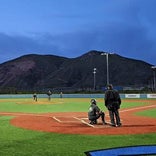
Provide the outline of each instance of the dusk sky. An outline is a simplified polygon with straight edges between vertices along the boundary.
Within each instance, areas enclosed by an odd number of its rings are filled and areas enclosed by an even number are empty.
[[[70,58],[75,58],[91,50],[96,50],[116,53],[125,57],[144,61],[153,65],[156,65],[156,12],[155,5],[156,7],[156,0],[0,0],[0,63],[28,54],[48,54],[62,56]]]

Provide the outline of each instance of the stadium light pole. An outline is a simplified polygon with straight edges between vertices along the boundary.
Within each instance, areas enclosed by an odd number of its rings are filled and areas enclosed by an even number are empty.
[[[113,54],[115,53],[108,53],[105,52],[101,53],[101,55],[105,55],[106,56],[106,60],[107,74],[107,86],[109,83],[109,57],[108,56]]]
[[[94,86],[93,84],[94,87],[94,91],[96,88],[96,68],[93,69],[94,79]]]
[[[156,66],[153,66],[151,67],[153,71],[153,88],[155,92],[156,90],[156,77],[155,79],[156,75],[155,74]]]

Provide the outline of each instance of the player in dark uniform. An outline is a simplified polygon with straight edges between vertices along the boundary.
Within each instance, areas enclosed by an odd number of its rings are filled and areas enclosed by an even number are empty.
[[[107,108],[108,109],[111,122],[111,126],[117,127],[121,126],[119,111],[121,103],[121,99],[119,94],[117,90],[113,89],[113,85],[111,84],[107,86],[107,91],[105,93],[105,105]],[[116,123],[115,121],[116,118]]]
[[[95,104],[97,103],[95,99],[91,99],[91,104],[89,108],[88,115],[88,119],[90,120],[90,124],[97,124],[97,119],[101,117],[102,123],[105,124],[106,124],[105,120],[105,116],[104,112],[102,112],[98,106]]]
[[[33,98],[36,102],[37,100],[37,94],[35,92],[33,95]]]
[[[50,90],[47,92],[48,98],[49,102],[51,99],[52,92]]]

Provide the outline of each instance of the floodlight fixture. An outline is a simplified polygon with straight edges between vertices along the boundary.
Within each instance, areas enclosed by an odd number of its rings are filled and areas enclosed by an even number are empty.
[[[94,85],[94,90],[96,90],[96,68],[93,69],[94,78],[94,82],[93,87]]]
[[[108,56],[111,55],[115,54],[114,53],[102,52],[101,55],[105,55],[106,56],[106,60],[107,74],[107,86],[109,83],[109,60]]]

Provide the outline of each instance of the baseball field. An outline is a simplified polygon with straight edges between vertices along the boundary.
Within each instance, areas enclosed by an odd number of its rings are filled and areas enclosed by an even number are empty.
[[[97,125],[90,125],[87,117],[87,113],[90,102],[90,98],[52,98],[49,102],[47,98],[39,98],[37,102],[30,98],[20,98],[16,99],[0,99],[0,155],[3,156],[84,156],[86,151],[129,146],[146,145],[151,145],[156,144],[156,103],[155,99],[122,99],[122,103],[120,113],[122,123],[122,127],[111,127],[108,125],[102,125],[99,119]],[[97,101],[98,105],[105,113],[107,122],[111,122],[109,120],[108,112],[104,106],[102,98],[98,98]]]

